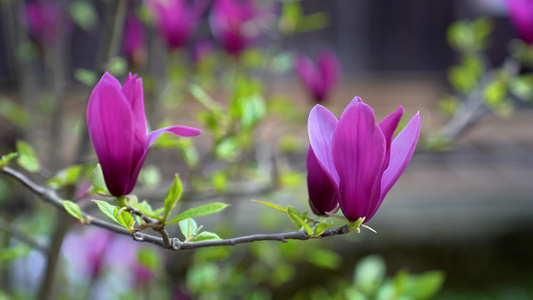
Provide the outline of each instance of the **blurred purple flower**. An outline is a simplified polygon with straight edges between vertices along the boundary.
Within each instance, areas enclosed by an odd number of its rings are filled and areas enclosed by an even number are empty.
[[[67,22],[66,16],[54,2],[46,1],[34,1],[28,2],[22,6],[20,18],[30,31],[33,38],[40,43],[47,44],[53,44],[56,40],[58,36],[59,27],[65,25]]]
[[[212,32],[215,37],[226,51],[231,55],[238,57],[253,41],[259,33],[252,20],[258,16],[258,10],[252,0],[215,0],[210,16],[210,24]]]
[[[350,103],[344,111],[339,120],[328,110],[320,105],[316,105],[310,112],[308,123],[308,129],[310,144],[307,160],[309,200],[313,212],[322,215],[335,209],[338,202],[345,217],[352,222],[364,216],[367,223],[379,208],[386,195],[406,168],[414,152],[419,138],[421,123],[419,113],[414,116],[400,133],[394,139],[394,133],[403,115],[403,110],[401,106],[377,125],[373,109],[356,96]]]
[[[507,5],[511,20],[517,32],[519,37],[526,43],[533,46],[533,0],[507,0]]]
[[[123,86],[111,75],[106,72],[91,93],[87,111],[87,121],[89,134],[103,171],[104,178],[108,189],[113,196],[121,196],[129,194],[135,186],[138,175],[148,153],[150,145],[164,132],[169,132],[182,136],[196,136],[202,132],[198,129],[182,126],[171,126],[153,131],[147,135],[142,86],[142,80],[135,75],[130,74]]]
[[[152,271],[147,268],[139,263],[135,263],[132,267],[133,271],[135,286],[143,285],[147,285],[151,280],[153,276],[154,275]]]
[[[128,61],[136,65],[142,65],[145,59],[146,51],[145,47],[146,43],[145,34],[143,24],[137,17],[134,13],[130,13],[127,17],[125,23],[124,32],[123,47],[125,55]]]
[[[211,40],[207,39],[203,39],[205,40],[198,41],[194,46],[193,50],[191,54],[191,58],[194,63],[198,63],[202,61],[205,58],[210,55],[214,52],[214,46]]]
[[[298,76],[309,93],[316,102],[321,102],[326,100],[328,95],[334,86],[338,81],[341,73],[338,59],[334,52],[330,51],[324,51],[319,54],[317,61],[317,65],[314,64],[311,59],[305,56],[299,55],[296,59],[294,67]]]
[[[195,0],[188,5],[187,0],[146,0],[147,6],[154,11],[157,19],[157,29],[167,44],[171,48],[178,48],[186,45],[197,26],[203,13],[207,7],[208,1],[204,0]]]

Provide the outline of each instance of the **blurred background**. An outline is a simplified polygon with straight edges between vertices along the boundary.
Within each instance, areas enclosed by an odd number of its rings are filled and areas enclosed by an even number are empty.
[[[162,136],[151,150],[133,193],[155,206],[161,204],[174,173],[180,173],[186,191],[179,210],[215,201],[233,204],[215,217],[200,217],[195,222],[224,238],[257,233],[289,232],[297,229],[284,214],[249,201],[255,199],[309,211],[306,181],[307,117],[311,108],[319,102],[339,116],[355,95],[373,107],[378,121],[401,105],[405,108],[405,123],[419,110],[422,117],[422,134],[412,162],[368,225],[376,230],[312,241],[260,242],[247,245],[172,252],[85,225],[42,202],[9,177],[0,175],[0,299],[297,299],[533,299],[533,266],[528,257],[533,250],[533,110],[533,1],[475,0],[462,1],[306,0],[297,1],[209,0],[204,1],[0,0],[0,154],[27,149],[39,157],[39,168],[18,167],[39,183],[51,187],[92,214],[102,216],[87,194],[88,175],[97,161],[86,131],[85,112],[90,92],[106,70],[123,82],[129,71],[142,77],[147,118],[151,129],[174,123],[203,129],[201,137],[190,139]],[[85,170],[70,181],[59,171],[76,164]],[[169,230],[172,236],[182,237],[177,227]]]

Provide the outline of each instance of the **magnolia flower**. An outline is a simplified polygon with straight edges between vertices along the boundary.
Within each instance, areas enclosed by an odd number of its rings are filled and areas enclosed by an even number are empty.
[[[55,3],[43,1],[33,1],[25,4],[22,8],[21,14],[20,16],[23,22],[28,28],[37,42],[49,44],[54,43],[57,38],[59,26],[64,25],[59,23],[67,23],[66,17]]]
[[[294,67],[299,78],[309,93],[316,102],[321,102],[325,100],[332,89],[339,79],[340,75],[340,66],[337,57],[333,51],[324,51],[319,54],[317,61],[317,65],[314,64],[310,58],[301,55],[296,58]]]
[[[415,150],[419,137],[421,123],[419,113],[415,115],[401,132],[393,139],[395,131],[403,114],[403,110],[401,106],[387,117],[378,125],[375,120],[374,111],[357,96],[345,109],[339,120],[328,110],[320,105],[316,105],[310,112],[308,123],[308,129],[310,144],[307,159],[309,202],[314,213],[322,215],[335,209],[338,203],[346,218],[352,222],[364,217],[366,223],[372,218],[380,206],[388,192],[396,182],[407,166]]]
[[[106,72],[91,93],[87,111],[87,121],[90,137],[102,168],[103,173],[107,188],[111,194],[118,197],[129,194],[135,186],[138,175],[148,153],[150,145],[164,132],[169,132],[186,137],[199,135],[201,131],[194,128],[182,126],[172,126],[159,129],[147,134],[142,85],[142,80],[135,75],[130,74],[123,86],[111,75]]]
[[[145,48],[146,43],[144,31],[143,24],[136,16],[136,15],[132,13],[127,16],[124,27],[124,32],[123,45],[124,53],[127,59],[134,64],[142,65],[144,60],[144,56],[146,55]]]
[[[147,4],[155,13],[157,21],[157,29],[167,44],[171,48],[178,48],[187,44],[192,34],[196,29],[200,19],[207,6],[208,2],[205,0],[197,0],[192,2],[192,4],[187,4],[187,0],[147,0]]]
[[[526,43],[533,46],[533,0],[507,0],[507,5],[512,22],[517,32],[519,37]]]
[[[231,55],[238,57],[251,43],[259,33],[256,27],[254,28],[253,20],[258,14],[257,10],[252,0],[245,0],[241,1],[233,0],[215,0],[210,17],[210,24],[212,32],[215,37],[226,51]]]

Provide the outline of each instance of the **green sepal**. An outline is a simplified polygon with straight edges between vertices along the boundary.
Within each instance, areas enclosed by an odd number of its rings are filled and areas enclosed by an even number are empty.
[[[113,213],[116,219],[116,222],[121,225],[125,228],[131,233],[133,229],[135,224],[135,220],[134,219],[129,212],[125,211],[125,207],[119,208],[120,207],[115,207]]]
[[[16,147],[18,155],[17,161],[19,165],[27,171],[33,173],[40,171],[40,164],[37,158],[33,147],[29,144],[23,141],[16,141]]]
[[[181,221],[186,219],[195,217],[199,216],[203,216],[213,214],[218,212],[230,205],[228,204],[227,204],[219,202],[214,202],[216,203],[212,203],[189,209],[183,212],[170,221],[165,224],[170,224]]]
[[[363,223],[365,219],[365,217],[361,217],[363,218],[360,218],[354,222],[349,222],[347,225],[349,230],[352,231],[357,231],[359,228]]]
[[[63,205],[67,213],[81,221],[82,223],[84,222],[84,218],[81,211],[80,207],[75,203],[71,201],[67,200],[60,200],[60,201]]]
[[[292,222],[293,222],[299,230],[302,226],[304,228],[308,235],[312,235],[313,229],[304,221],[306,213],[303,213],[299,211],[295,208],[291,206],[287,206],[287,213]]]
[[[169,189],[165,198],[164,203],[163,223],[165,223],[171,211],[175,206],[181,197],[183,191],[183,187],[180,179],[178,174],[176,174],[174,180]]]
[[[269,202],[257,200],[252,199],[251,201],[261,204],[279,211],[282,212],[286,213],[287,212],[287,208],[279,205],[274,204]]]
[[[312,236],[318,236],[324,232],[326,230],[333,225],[333,223],[329,224],[324,222],[320,222],[322,223],[319,223],[314,226]]]
[[[109,192],[106,186],[101,166],[102,165],[98,164],[97,165],[93,170],[90,175],[90,181],[96,189],[105,193],[109,194]]]
[[[207,231],[203,231],[196,235],[192,240],[195,242],[202,241],[217,240],[221,240],[221,238],[215,233]]]
[[[18,153],[16,152],[11,152],[13,153],[9,153],[1,156],[3,157],[0,158],[0,169],[9,164],[12,159],[18,156]]]

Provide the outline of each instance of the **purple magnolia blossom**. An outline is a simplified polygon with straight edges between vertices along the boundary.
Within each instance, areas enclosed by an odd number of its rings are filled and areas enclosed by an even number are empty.
[[[62,22],[66,23],[66,18],[64,14],[54,2],[40,1],[33,1],[25,4],[22,8],[21,14],[20,16],[23,22],[28,28],[35,39],[40,43],[50,44],[55,42],[58,36],[58,30]]]
[[[254,41],[258,34],[258,30],[254,30],[253,22],[254,18],[258,15],[258,11],[254,4],[253,0],[215,0],[210,16],[210,22],[212,33],[224,49],[231,55],[237,57]]]
[[[135,75],[130,74],[123,86],[111,75],[106,72],[91,93],[87,111],[87,121],[90,137],[102,168],[106,185],[111,194],[115,196],[121,196],[129,194],[135,186],[138,175],[148,153],[150,145],[164,132],[168,132],[187,137],[199,135],[201,131],[194,128],[182,126],[172,126],[159,129],[147,134],[142,85],[142,80]]]
[[[533,0],[507,0],[507,5],[511,20],[517,32],[519,37],[526,43],[533,46]]]
[[[196,29],[203,13],[207,7],[208,1],[204,0],[196,0],[189,4],[188,5],[187,0],[147,0],[147,5],[155,12],[157,20],[157,29],[167,44],[171,48],[180,48],[187,44],[192,34]]]
[[[338,203],[346,219],[353,221],[365,216],[365,223],[372,218],[380,206],[388,192],[396,182],[407,166],[414,152],[419,138],[421,123],[419,113],[414,116],[400,133],[394,139],[394,133],[404,112],[401,106],[377,125],[373,109],[356,96],[346,108],[339,120],[328,110],[320,105],[316,105],[310,112],[308,123],[308,129],[310,144],[307,160],[309,200],[313,212],[322,215],[335,209]]]
[[[309,93],[316,102],[321,102],[327,99],[327,96],[338,81],[341,73],[338,59],[334,52],[330,51],[324,51],[319,54],[316,66],[310,58],[301,55],[296,58],[294,67],[298,76]]]
[[[126,58],[131,62],[135,64],[140,65],[144,59],[146,42],[144,29],[143,24],[137,17],[135,14],[131,13],[127,17],[125,22],[124,31],[123,47]]]

